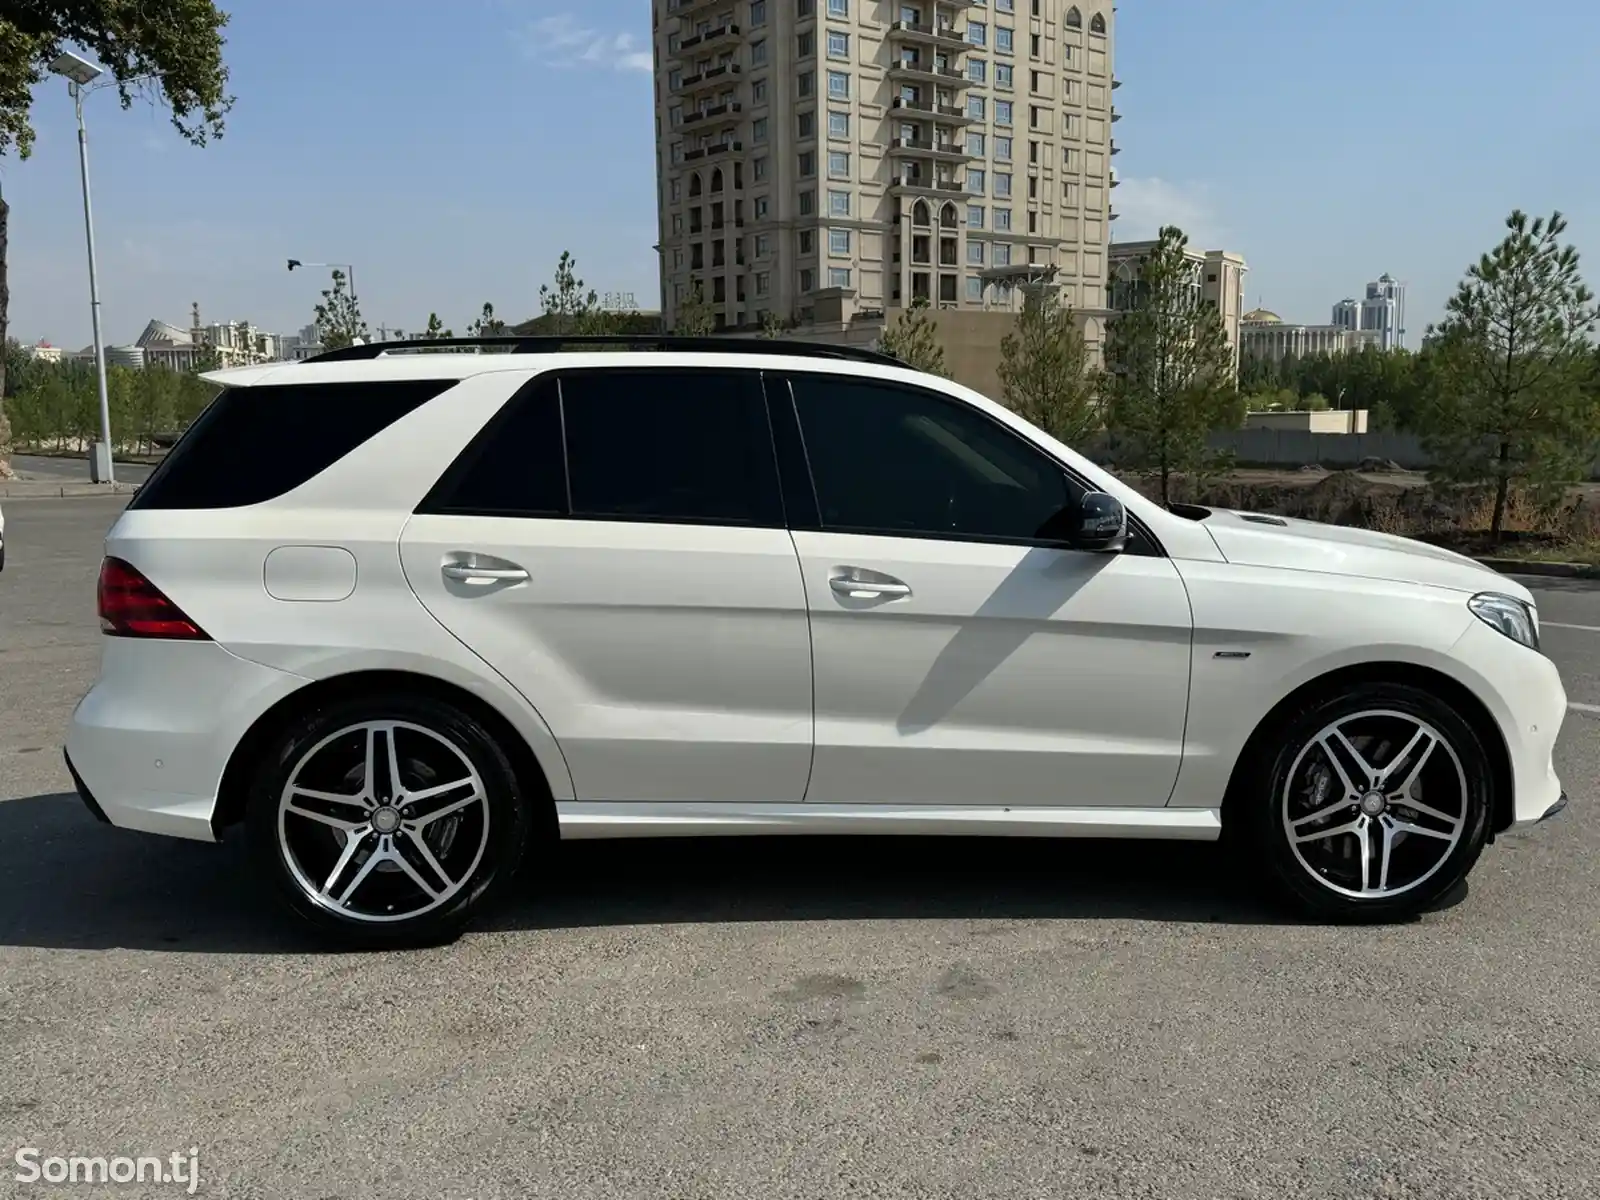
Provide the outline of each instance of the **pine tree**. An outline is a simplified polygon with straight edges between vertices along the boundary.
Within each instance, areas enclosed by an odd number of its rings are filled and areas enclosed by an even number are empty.
[[[942,377],[948,377],[942,348],[927,299],[919,296],[890,324],[886,326],[879,340],[879,349],[898,359],[909,368]]]
[[[1201,266],[1187,253],[1187,238],[1178,227],[1164,227],[1156,244],[1141,261],[1129,307],[1108,319],[1105,369],[1099,380],[1107,427],[1123,441],[1129,465],[1154,467],[1159,473],[1160,499],[1169,503],[1171,477],[1177,472],[1202,470],[1208,465],[1207,436],[1211,430],[1235,420],[1238,401],[1231,351],[1218,309],[1201,297],[1198,276]]]
[[[1504,241],[1473,265],[1447,305],[1445,320],[1428,331],[1431,393],[1424,411],[1425,438],[1440,462],[1436,475],[1457,482],[1492,482],[1494,494],[1490,533],[1500,537],[1511,487],[1517,483],[1546,493],[1587,477],[1600,424],[1590,378],[1596,359],[1589,339],[1599,319],[1593,294],[1580,277],[1578,251],[1559,240],[1568,225],[1561,213],[1530,220],[1520,209],[1508,216]]]
[[[1060,303],[1057,291],[1050,287],[1029,287],[1013,331],[1002,338],[999,372],[1003,403],[1014,412],[1067,445],[1078,446],[1101,425],[1101,418],[1095,399],[1088,349],[1074,311]]]

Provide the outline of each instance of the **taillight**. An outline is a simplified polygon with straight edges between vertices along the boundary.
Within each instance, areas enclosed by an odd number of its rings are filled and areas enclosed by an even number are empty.
[[[132,565],[114,556],[103,559],[97,587],[98,610],[102,632],[110,636],[199,640],[209,640],[209,636],[192,621],[163,593]]]

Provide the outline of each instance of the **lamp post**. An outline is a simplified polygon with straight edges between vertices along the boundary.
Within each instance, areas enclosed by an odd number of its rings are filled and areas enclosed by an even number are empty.
[[[354,281],[354,269],[353,264],[324,262],[307,262],[290,258],[287,262],[287,269],[291,272],[298,268],[313,267],[336,269],[344,271],[349,282],[352,303],[359,302]]]
[[[104,73],[103,69],[70,52],[64,52],[49,64],[51,72],[67,79],[76,114],[89,275],[93,337],[96,362],[100,425],[100,440],[93,446],[90,458],[90,482],[113,484],[114,476],[106,371],[88,169],[87,142],[83,111],[83,93],[86,87]]]

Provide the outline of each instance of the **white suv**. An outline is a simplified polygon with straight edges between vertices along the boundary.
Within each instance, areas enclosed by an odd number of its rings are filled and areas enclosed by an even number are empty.
[[[65,751],[81,795],[95,813],[124,828],[215,841],[242,824],[294,910],[350,940],[398,944],[448,937],[497,894],[535,848],[554,839],[850,832],[1215,839],[1224,834],[1277,892],[1320,917],[1399,918],[1431,904],[1463,879],[1495,832],[1547,817],[1565,802],[1551,759],[1567,705],[1528,591],[1461,556],[1387,535],[1228,511],[1161,507],[991,401],[867,351],[770,341],[655,339],[596,346],[511,339],[452,354],[360,345],[303,363],[216,371],[224,390],[146,483],[108,534],[98,600],[105,645],[99,679],[76,709]]]

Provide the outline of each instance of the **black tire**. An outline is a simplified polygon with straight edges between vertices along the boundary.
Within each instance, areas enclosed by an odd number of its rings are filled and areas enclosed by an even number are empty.
[[[1489,757],[1473,727],[1448,704],[1420,688],[1401,683],[1361,683],[1308,700],[1274,722],[1256,742],[1238,776],[1227,812],[1227,841],[1240,862],[1275,899],[1309,917],[1336,922],[1404,921],[1430,909],[1462,885],[1480,856],[1488,836],[1494,784]],[[1301,758],[1302,752],[1332,723],[1374,711],[1393,712],[1429,725],[1455,755],[1433,753],[1428,770],[1447,771],[1451,783],[1464,779],[1460,803],[1450,802],[1448,815],[1461,817],[1455,845],[1432,852],[1437,865],[1406,890],[1385,896],[1352,896],[1335,889],[1343,882],[1353,892],[1355,866],[1320,866],[1344,849],[1359,864],[1359,843],[1354,833],[1319,840],[1301,859],[1286,824],[1339,799],[1330,792],[1321,797],[1297,795],[1291,803],[1305,805],[1286,812],[1291,770],[1301,780],[1323,760]],[[1303,827],[1309,832],[1359,818],[1363,810],[1353,803],[1348,810]],[[1391,801],[1390,819],[1412,820],[1403,801]],[[1457,826],[1418,816],[1417,822],[1453,833]],[[1417,847],[1429,847],[1434,839],[1411,834]],[[1417,860],[1425,865],[1427,850],[1417,850]],[[1379,840],[1383,834],[1373,826],[1370,835]],[[1336,780],[1330,764],[1323,773]],[[1382,768],[1385,757],[1372,764]]]
[[[453,705],[426,695],[401,693],[339,699],[297,715],[264,747],[250,787],[246,819],[253,856],[292,911],[326,937],[352,948],[391,948],[436,945],[454,940],[470,921],[502,896],[525,858],[535,827],[535,814],[549,797],[528,795],[502,745],[477,718]],[[331,736],[362,723],[392,721],[424,730],[464,758],[481,779],[483,800],[472,805],[472,819],[484,822],[476,834],[479,856],[473,869],[464,872],[456,893],[426,912],[399,920],[373,921],[349,916],[313,899],[298,879],[280,832],[279,803],[301,759]],[[403,774],[419,768],[397,747]],[[337,839],[344,835],[330,829],[327,836]],[[427,872],[437,885],[440,876]]]

